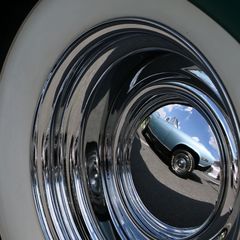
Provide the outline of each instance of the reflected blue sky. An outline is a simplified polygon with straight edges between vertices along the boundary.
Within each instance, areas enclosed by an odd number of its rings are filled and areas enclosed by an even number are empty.
[[[179,123],[179,129],[190,136],[196,141],[204,145],[211,153],[215,158],[217,160],[219,160],[219,153],[217,143],[213,133],[208,123],[207,122],[198,111],[191,107],[177,104],[169,104],[157,110],[157,111],[164,120],[167,116],[171,118],[175,117],[178,119]]]

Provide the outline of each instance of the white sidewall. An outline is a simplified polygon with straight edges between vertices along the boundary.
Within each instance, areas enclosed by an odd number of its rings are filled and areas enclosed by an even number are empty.
[[[117,17],[134,16],[152,19],[168,25],[189,39],[206,56],[222,79],[240,116],[240,83],[238,74],[240,66],[240,48],[238,43],[224,30],[216,23],[186,0],[122,0],[118,1],[110,0],[42,0],[30,15],[18,34],[5,63],[0,83],[0,150],[1,154],[0,161],[0,232],[4,240],[20,240],[44,239],[43,237],[36,214],[31,189],[29,160],[30,152],[30,139],[34,113],[39,95],[44,83],[51,69],[66,47],[84,31],[103,21]]]

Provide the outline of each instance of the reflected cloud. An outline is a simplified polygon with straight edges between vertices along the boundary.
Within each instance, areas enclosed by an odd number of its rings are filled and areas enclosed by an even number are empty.
[[[215,137],[214,136],[214,135],[210,127],[211,126],[208,126],[208,130],[209,136],[210,134],[209,141],[208,142],[211,147],[217,151],[218,151],[218,145]]]
[[[193,109],[192,107],[188,106],[189,107],[185,107],[184,110],[184,111],[192,113]]]
[[[199,137],[194,136],[191,138],[197,142],[201,142],[200,141]]]
[[[214,136],[211,136],[209,140],[209,145],[211,145],[214,149],[218,150],[218,146],[216,140]]]
[[[161,108],[156,111],[160,116],[160,117],[164,119],[165,118],[167,114],[165,110],[163,109],[165,108]]]
[[[178,104],[171,104],[166,106],[163,108],[167,109],[167,110],[169,113],[176,109],[178,109],[182,107]]]

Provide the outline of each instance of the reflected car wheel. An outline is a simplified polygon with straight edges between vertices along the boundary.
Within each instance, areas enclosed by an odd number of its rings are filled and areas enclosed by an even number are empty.
[[[173,154],[171,159],[171,163],[170,167],[173,172],[180,177],[186,177],[194,170],[195,166],[195,161],[193,156],[190,152],[186,150],[178,149],[179,150],[175,150]]]

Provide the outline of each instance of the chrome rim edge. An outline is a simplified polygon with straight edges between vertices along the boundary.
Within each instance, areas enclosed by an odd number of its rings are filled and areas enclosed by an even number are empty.
[[[239,209],[239,182],[238,178],[239,154],[239,131],[237,119],[230,100],[219,78],[208,62],[197,49],[182,36],[166,26],[150,20],[135,18],[123,18],[113,20],[100,24],[78,38],[66,51],[56,64],[43,87],[35,113],[31,143],[31,170],[33,194],[37,212],[44,235],[48,239],[118,239],[184,239],[188,238],[209,239],[216,237],[223,231],[229,231],[234,223]],[[159,107],[172,102],[189,103],[204,115],[216,134],[221,156],[224,161],[222,168],[222,186],[214,211],[202,225],[194,228],[178,228],[167,225],[154,217],[143,204],[136,191],[131,175],[130,154],[133,135],[144,118]]]

